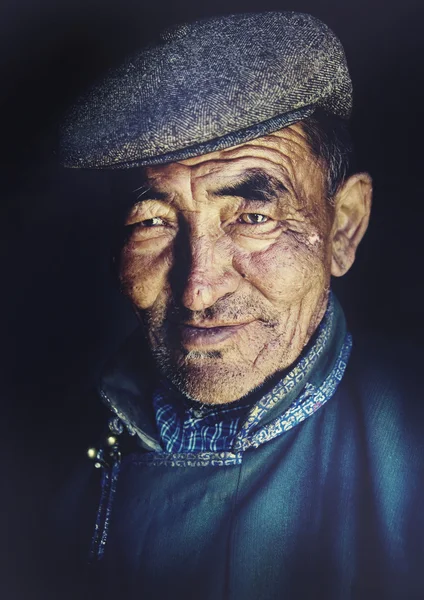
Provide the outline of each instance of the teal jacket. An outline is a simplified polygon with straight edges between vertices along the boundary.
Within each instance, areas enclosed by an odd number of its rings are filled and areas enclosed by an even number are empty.
[[[318,357],[293,378],[292,384],[269,408],[232,452],[172,455],[161,451],[149,398],[149,377],[140,365],[136,349],[141,342],[136,333],[102,379],[99,393],[131,434],[122,433],[121,449],[104,450],[96,469],[88,462],[67,485],[58,518],[71,527],[60,526],[59,556],[70,571],[82,567],[81,583],[91,598],[147,599],[258,600],[324,598],[328,600],[424,599],[424,406],[415,357],[400,350],[394,353],[378,344],[354,342],[351,357],[343,314],[336,301],[331,330]],[[325,382],[334,384],[325,402],[295,425],[275,432],[288,405],[309,387],[320,390]],[[91,552],[91,566],[84,568]]]

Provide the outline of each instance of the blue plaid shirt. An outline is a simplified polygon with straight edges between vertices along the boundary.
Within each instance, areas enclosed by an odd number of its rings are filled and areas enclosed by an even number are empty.
[[[161,443],[164,451],[172,453],[191,452],[217,452],[229,450],[242,424],[241,422],[251,405],[236,403],[231,406],[210,406],[182,401],[176,402],[169,398],[167,392],[162,389],[155,393],[153,400],[157,426],[160,434]]]

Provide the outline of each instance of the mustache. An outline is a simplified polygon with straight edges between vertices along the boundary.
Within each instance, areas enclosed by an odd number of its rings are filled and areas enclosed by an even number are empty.
[[[193,324],[200,323],[204,324],[211,323],[243,323],[247,320],[257,320],[270,327],[275,326],[278,322],[278,316],[275,311],[252,299],[242,298],[223,297],[213,305],[200,311],[193,311],[179,304],[172,302],[159,313],[146,315],[149,322],[158,324],[161,323],[177,324],[189,323]]]

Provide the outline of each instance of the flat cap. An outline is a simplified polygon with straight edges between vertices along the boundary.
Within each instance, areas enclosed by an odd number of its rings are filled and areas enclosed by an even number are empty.
[[[70,110],[61,128],[60,157],[64,166],[79,168],[125,168],[171,162],[234,146],[275,131],[307,117],[318,107],[343,119],[348,119],[351,111],[352,89],[342,45],[332,31],[323,23],[310,15],[292,12],[265,12],[215,17],[173,27],[163,32],[158,42],[138,52],[96,84]]]

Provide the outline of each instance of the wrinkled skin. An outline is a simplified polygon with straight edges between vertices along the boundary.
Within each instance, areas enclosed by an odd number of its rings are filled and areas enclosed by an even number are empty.
[[[171,164],[146,168],[144,174],[147,185],[127,216],[128,237],[121,254],[120,273],[122,288],[134,305],[143,325],[154,356],[161,371],[188,397],[210,404],[228,403],[241,398],[275,374],[289,367],[300,354],[321,321],[327,305],[331,275],[342,276],[353,263],[356,248],[367,227],[371,200],[371,182],[368,174],[357,174],[346,181],[331,201],[326,198],[325,165],[312,154],[300,123],[239,146]],[[238,185],[250,175],[250,187]],[[204,335],[216,331],[218,335]]]

